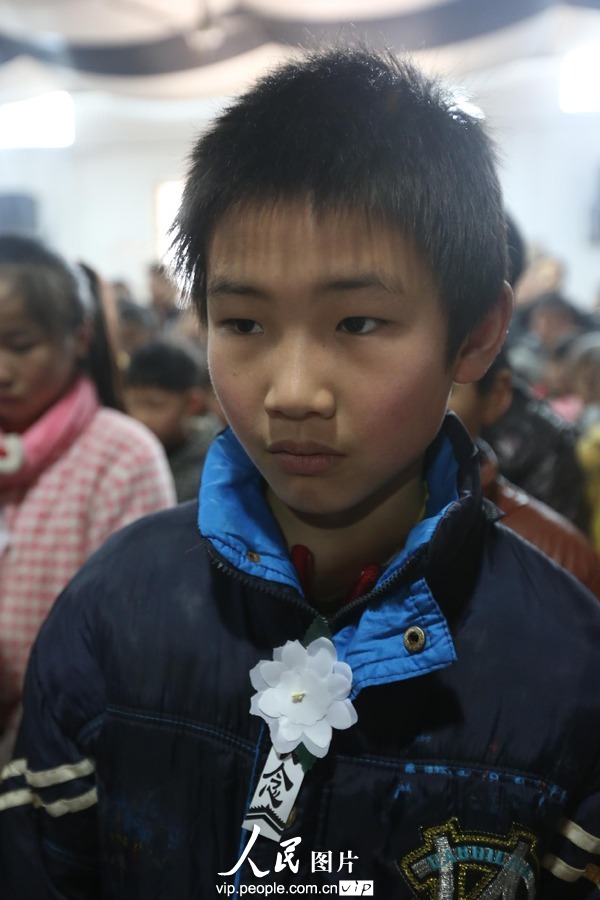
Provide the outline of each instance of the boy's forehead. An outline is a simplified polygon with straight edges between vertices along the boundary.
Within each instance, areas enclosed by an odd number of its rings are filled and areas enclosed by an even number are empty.
[[[330,234],[332,241],[339,230],[347,231],[350,225],[353,231],[362,230],[366,232],[369,228],[368,216],[347,209],[339,210],[316,210],[309,200],[290,200],[266,203],[247,203],[242,206],[230,209],[221,219],[215,227],[209,246],[209,255],[213,249],[220,251],[234,243],[240,250],[248,243],[259,246],[275,242],[291,242],[305,238],[307,234],[316,230],[322,232],[322,237]]]
[[[397,227],[357,209],[317,209],[308,201],[283,201],[267,205],[247,205],[227,213],[216,226],[207,250],[207,266],[209,281],[225,272],[239,275],[267,268],[272,273],[278,270],[283,274],[301,258],[307,276],[323,274],[331,278],[378,271],[432,278],[432,274],[411,240]]]

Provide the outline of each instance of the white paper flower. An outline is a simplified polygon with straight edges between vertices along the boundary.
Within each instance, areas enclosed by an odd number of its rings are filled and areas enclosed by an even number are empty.
[[[338,661],[335,646],[327,637],[320,637],[305,647],[298,641],[288,641],[285,645],[274,650],[273,660],[259,662],[250,672],[250,679],[257,692],[251,699],[250,712],[263,718],[269,726],[273,746],[279,754],[289,753],[302,743],[310,753],[317,757],[324,757],[328,751],[332,736],[332,728],[347,729],[357,721],[356,711],[348,698],[352,682],[352,670],[348,664]]]

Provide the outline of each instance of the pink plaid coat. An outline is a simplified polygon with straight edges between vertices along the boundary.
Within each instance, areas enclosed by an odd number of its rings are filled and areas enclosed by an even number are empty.
[[[76,440],[58,460],[42,473],[29,490],[13,489],[0,497],[0,728],[20,701],[22,683],[31,645],[55,598],[91,553],[112,533],[138,518],[172,505],[175,501],[172,478],[162,447],[150,432],[134,420],[113,410],[101,408]]]

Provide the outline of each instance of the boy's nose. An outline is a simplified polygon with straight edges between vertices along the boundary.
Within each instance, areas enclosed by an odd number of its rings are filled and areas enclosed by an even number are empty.
[[[279,415],[294,419],[301,419],[313,416],[329,418],[335,413],[336,405],[334,389],[330,377],[327,373],[331,371],[329,366],[323,366],[318,353],[307,348],[290,348],[277,355],[274,361],[269,388],[265,397],[265,409],[269,415],[275,416]]]

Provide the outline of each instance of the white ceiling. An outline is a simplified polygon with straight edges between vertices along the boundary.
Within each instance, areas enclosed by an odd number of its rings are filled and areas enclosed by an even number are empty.
[[[134,140],[156,132],[157,121],[177,129],[210,115],[219,99],[239,92],[273,64],[321,38],[329,39],[341,34],[364,37],[372,43],[410,50],[424,65],[466,85],[487,112],[518,115],[520,106],[527,115],[555,105],[559,63],[565,53],[583,43],[600,39],[600,0],[392,0],[124,0],[2,0],[0,7],[0,102],[21,99],[54,89],[68,89],[76,98],[79,136],[95,141],[110,140],[115,131]]]

